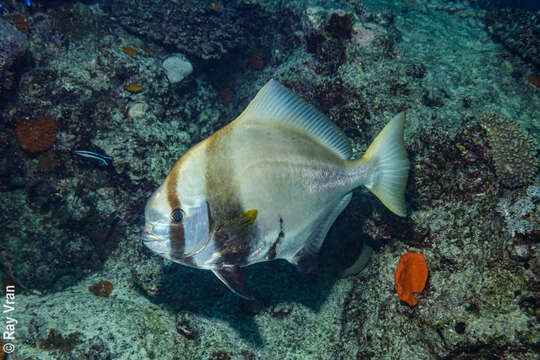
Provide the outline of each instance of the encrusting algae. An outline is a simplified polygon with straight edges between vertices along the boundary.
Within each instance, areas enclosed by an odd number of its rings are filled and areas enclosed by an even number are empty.
[[[428,275],[428,269],[426,261],[423,255],[419,253],[409,252],[401,256],[395,275],[395,281],[397,288],[398,298],[411,306],[416,306],[418,302],[412,293],[416,293],[418,294],[422,292],[426,283]]]

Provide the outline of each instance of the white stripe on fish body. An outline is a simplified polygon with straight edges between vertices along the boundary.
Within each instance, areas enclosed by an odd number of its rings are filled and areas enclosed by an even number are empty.
[[[168,180],[176,179],[176,195],[179,200],[181,199],[183,206],[195,206],[206,199],[207,195],[207,186],[205,180],[205,172],[207,161],[207,142],[201,142],[192,148],[178,160],[169,175]]]

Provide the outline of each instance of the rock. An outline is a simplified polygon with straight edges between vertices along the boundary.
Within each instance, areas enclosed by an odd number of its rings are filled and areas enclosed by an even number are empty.
[[[10,67],[16,58],[25,53],[29,45],[27,38],[24,34],[17,30],[4,20],[0,18],[0,74],[2,69]]]

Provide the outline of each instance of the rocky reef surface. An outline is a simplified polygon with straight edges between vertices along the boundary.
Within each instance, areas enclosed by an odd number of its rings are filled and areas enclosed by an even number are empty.
[[[227,2],[163,1],[34,2],[30,9],[22,2],[7,3],[0,11],[0,221],[0,273],[4,286],[16,288],[14,311],[9,316],[18,320],[13,351],[6,359],[372,359],[533,359],[540,348],[540,301],[538,144],[540,119],[537,43],[518,38],[501,24],[502,15],[458,1],[308,1],[239,0]],[[304,275],[284,262],[257,264],[245,269],[257,300],[249,302],[236,297],[208,272],[186,268],[153,255],[140,242],[144,204],[181,154],[238,115],[261,86],[274,77],[328,116],[351,139],[358,157],[393,114],[407,110],[406,144],[412,165],[407,190],[408,218],[392,216],[366,189],[356,189],[351,203],[329,233],[320,255],[321,266],[316,275]],[[401,255],[410,251],[423,253],[429,268],[428,282],[415,307],[399,301],[393,277]],[[365,244],[374,249],[369,265],[359,273],[343,278],[342,271],[352,264]],[[535,31],[536,15],[526,11],[518,19],[520,28]],[[178,75],[163,62],[172,56],[182,60]],[[519,41],[517,49],[507,39]]]

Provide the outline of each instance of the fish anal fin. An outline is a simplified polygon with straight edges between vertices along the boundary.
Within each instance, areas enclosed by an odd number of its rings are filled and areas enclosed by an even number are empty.
[[[247,300],[254,300],[254,296],[248,286],[242,271],[238,266],[225,266],[212,269],[213,273],[233,292],[239,296]]]
[[[299,250],[289,262],[297,265],[300,271],[309,273],[314,271],[318,262],[318,253],[324,241],[329,230],[336,219],[349,203],[352,197],[352,193],[348,193],[342,198],[335,202],[333,207],[332,205],[329,211],[324,212],[318,219],[319,225],[309,238],[304,247]]]

